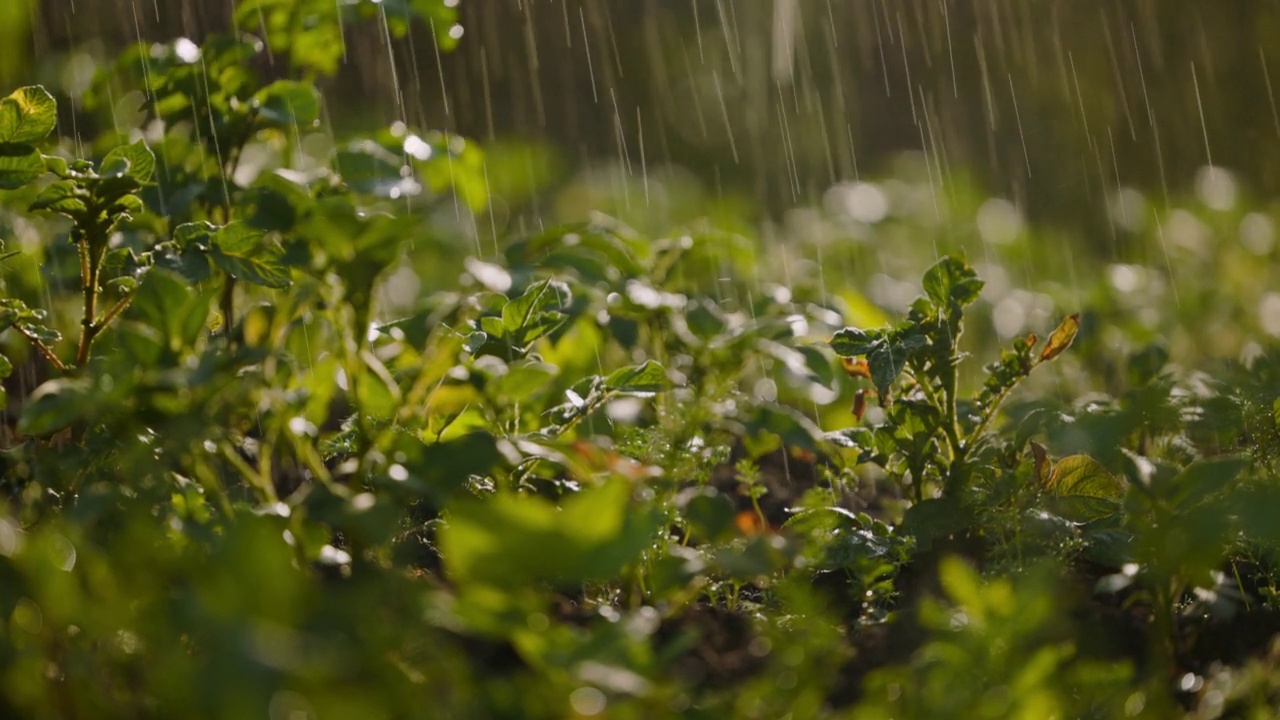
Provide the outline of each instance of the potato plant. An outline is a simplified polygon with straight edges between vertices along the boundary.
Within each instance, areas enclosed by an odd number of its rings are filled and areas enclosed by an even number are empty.
[[[964,333],[989,310],[977,271],[957,255],[936,259],[902,320],[861,327],[849,297],[771,274],[769,250],[741,235],[698,223],[650,238],[605,215],[498,238],[489,255],[439,218],[485,208],[487,164],[476,142],[403,124],[363,135],[330,137],[319,86],[340,64],[344,24],[391,16],[388,34],[425,23],[447,51],[453,3],[256,0],[238,4],[235,35],[129,47],[95,81],[82,106],[105,117],[122,96],[139,101],[138,126],[106,130],[83,150],[57,134],[58,100],[34,84],[0,98],[1,368],[8,402],[0,460],[0,709],[14,717],[1074,717],[1169,716],[1182,712],[1264,716],[1278,700],[1270,635],[1277,607],[1277,359],[1224,364],[1208,377],[1176,369],[1158,344],[1115,358],[1098,348],[1096,307],[1070,308],[1042,342],[1031,333],[994,352]],[[1102,357],[1126,368],[1122,382],[1100,382]],[[1071,392],[1048,392],[1034,381],[1057,371]],[[410,298],[390,298],[407,274],[420,280]]]

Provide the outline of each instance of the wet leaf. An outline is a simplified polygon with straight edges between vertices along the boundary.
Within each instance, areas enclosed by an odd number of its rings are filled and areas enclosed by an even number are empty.
[[[873,383],[881,397],[888,396],[891,385],[904,368],[908,358],[908,353],[899,348],[895,349],[882,344],[876,347],[867,357]]]
[[[103,159],[101,174],[105,176],[117,174],[127,176],[140,185],[144,185],[151,181],[156,165],[155,155],[144,141],[140,140],[132,144],[118,147],[110,151]],[[109,170],[114,167],[123,167],[121,171]]]
[[[847,327],[837,332],[828,343],[838,356],[851,358],[866,355],[877,347],[883,344],[880,331],[867,332],[857,328]]]

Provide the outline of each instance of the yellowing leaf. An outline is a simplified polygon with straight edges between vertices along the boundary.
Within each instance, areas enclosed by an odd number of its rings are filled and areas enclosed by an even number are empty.
[[[868,361],[864,358],[860,358],[840,357],[841,364],[846,373],[852,377],[858,377],[870,379],[871,375]]]
[[[1040,355],[1039,361],[1044,362],[1054,359],[1070,346],[1078,333],[1080,325],[1078,312],[1069,316],[1063,320],[1050,336]]]

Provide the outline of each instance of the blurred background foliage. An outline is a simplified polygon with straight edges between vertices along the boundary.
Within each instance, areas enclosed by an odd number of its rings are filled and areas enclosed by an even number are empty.
[[[995,0],[932,3],[771,0],[497,0],[457,4],[465,39],[454,53],[437,54],[426,26],[388,44],[377,24],[350,31],[341,74],[327,87],[330,117],[339,128],[398,120],[489,141],[517,141],[529,184],[611,158],[633,176],[678,168],[694,173],[709,196],[740,195],[770,218],[815,197],[837,182],[881,174],[903,150],[925,153],[936,191],[949,196],[975,183],[983,192],[1007,198],[1033,221],[1072,230],[1076,244],[1114,254],[1132,250],[1110,220],[1125,211],[1122,190],[1132,188],[1163,208],[1188,187],[1197,168],[1211,164],[1227,168],[1263,196],[1280,182],[1280,135],[1271,76],[1279,72],[1280,11],[1268,4],[1237,0],[1214,3],[1092,0],[1021,5]],[[228,0],[186,0],[182,2],[25,0],[6,4],[4,73],[18,73],[65,88],[84,76],[85,67],[137,38],[199,37],[228,28],[232,5]],[[502,205],[523,209],[528,194],[510,185],[497,194]],[[380,12],[394,23],[398,4],[389,2]],[[539,206],[532,214],[545,218],[552,208]]]

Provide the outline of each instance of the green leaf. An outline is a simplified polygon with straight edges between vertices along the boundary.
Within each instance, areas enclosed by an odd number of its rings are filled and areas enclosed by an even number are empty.
[[[662,365],[650,359],[641,365],[622,368],[609,375],[605,382],[605,386],[610,390],[621,393],[636,395],[651,395],[670,388],[671,384]]]
[[[917,547],[921,550],[928,550],[934,541],[961,531],[970,526],[974,519],[974,514],[971,508],[963,504],[958,497],[944,496],[939,498],[928,499],[912,505],[904,514],[903,521],[900,527],[903,533],[916,539]]]
[[[451,579],[461,585],[480,585],[501,589],[525,591],[531,586],[546,585],[573,587],[592,581],[604,581],[619,577],[626,567],[640,559],[643,552],[651,544],[661,523],[652,510],[640,510],[631,504],[632,483],[617,479],[602,486],[581,491],[565,500],[561,509],[541,497],[504,494],[484,500],[466,499],[452,504],[447,515],[447,524],[440,532],[439,541],[445,566]]]
[[[868,332],[852,327],[846,327],[835,334],[829,342],[836,354],[842,357],[855,357],[868,354],[877,347],[883,345],[882,335],[881,331],[874,331]]]
[[[157,269],[147,273],[134,298],[130,312],[142,318],[146,324],[160,332],[168,350],[175,351],[192,347],[206,326],[211,300],[207,293],[202,294],[195,291],[187,279],[165,270]]]
[[[41,86],[31,86],[18,89],[7,97],[0,100],[0,143],[34,143],[44,138],[56,128],[57,116],[57,108],[55,99]]]
[[[896,348],[888,346],[882,343],[878,345],[868,354],[867,359],[873,382],[878,392],[882,397],[887,394],[892,384],[904,368],[908,358],[908,353],[901,347]]]
[[[156,165],[155,155],[144,141],[140,140],[132,144],[117,147],[112,150],[104,157],[100,174],[104,176],[113,175],[124,175],[135,181],[141,186],[151,181]],[[122,166],[124,170],[113,170]]]
[[[305,128],[311,126],[320,118],[320,100],[319,91],[312,85],[297,81],[279,80],[261,89],[254,95],[254,99],[259,105],[257,117],[260,123],[266,127],[287,128]]]
[[[51,156],[45,155],[43,159],[46,171],[65,178],[69,173],[69,166],[68,161],[63,158],[55,156]]]
[[[1119,511],[1124,489],[1122,482],[1110,473],[1100,462],[1086,455],[1074,455],[1063,458],[1055,464],[1044,484],[1051,496],[1049,504],[1055,513],[1073,521],[1082,522],[1094,520],[1114,514]]]
[[[45,171],[45,163],[40,153],[31,145],[19,143],[0,143],[0,189],[11,190],[23,187],[43,175]]]
[[[681,493],[677,500],[683,518],[692,532],[702,541],[718,541],[730,535],[734,526],[734,508],[732,502],[714,488],[709,486],[691,488]]]
[[[565,283],[549,279],[534,284],[522,295],[507,303],[502,309],[502,324],[513,347],[522,349],[528,347],[530,343],[551,332],[564,323],[567,318],[560,310],[567,309],[572,301],[572,293]],[[489,328],[481,327],[495,337],[501,334],[490,332]]]
[[[1228,456],[1194,461],[1168,482],[1173,491],[1173,500],[1179,507],[1186,508],[1192,507],[1221,494],[1228,489],[1240,474],[1247,466],[1247,462],[1244,458]]]
[[[985,283],[977,277],[976,272],[966,263],[954,257],[944,257],[927,270],[924,277],[923,284],[927,296],[939,307],[953,312],[977,300]]]
[[[548,363],[526,360],[511,364],[505,374],[498,378],[495,384],[495,392],[506,400],[523,403],[539,394],[551,390],[552,382],[559,372],[559,368]],[[471,344],[469,337],[464,346]],[[484,332],[478,334],[484,337]]]
[[[194,244],[207,248],[213,244],[213,237],[218,231],[217,227],[207,222],[184,223],[173,230],[173,238],[180,248],[185,249]]]
[[[405,187],[405,179],[401,172],[404,165],[402,158],[392,153],[373,141],[365,140],[351,143],[336,153],[334,159],[334,165],[349,188],[357,192],[380,197],[390,197],[394,191]]]
[[[113,153],[108,155],[101,164],[98,171],[99,176],[103,178],[118,178],[125,177],[129,174],[130,165],[129,160],[122,155]]]
[[[265,232],[238,221],[222,227],[214,236],[210,257],[214,264],[233,277],[270,288],[285,288],[292,283],[289,268],[282,263],[283,249],[267,239]]]
[[[70,426],[84,415],[93,398],[93,382],[87,378],[64,378],[46,382],[37,388],[28,399],[18,423],[19,432],[30,435],[46,436]]]
[[[507,303],[502,310],[502,320],[507,331],[513,333],[528,325],[537,314],[567,306],[573,296],[565,283],[550,280],[546,280],[532,285],[522,295]]]
[[[86,193],[78,187],[74,181],[68,180],[58,180],[45,187],[36,197],[31,204],[29,209],[33,211],[40,210],[49,210],[62,213],[73,217],[78,214],[87,212]]]
[[[822,430],[807,416],[794,408],[776,403],[762,403],[751,412],[744,423],[747,437],[752,439],[766,432],[777,437],[783,445],[816,451],[820,449],[823,436]]]

